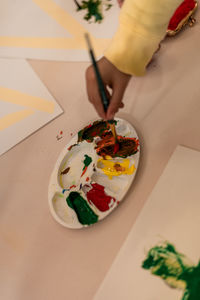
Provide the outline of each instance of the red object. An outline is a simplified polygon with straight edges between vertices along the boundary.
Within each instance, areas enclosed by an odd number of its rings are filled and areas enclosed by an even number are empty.
[[[87,167],[86,165],[81,175],[81,177],[84,175],[87,169]]]
[[[90,189],[87,193],[87,198],[90,204],[92,202],[100,211],[104,212],[110,209],[110,208],[116,200],[112,197],[106,194],[104,190],[105,189],[103,186],[96,183],[92,184],[92,189]],[[111,202],[113,199],[113,203]]]
[[[197,1],[191,0],[186,0],[182,2],[182,3],[177,9],[171,19],[168,26],[168,30],[176,30],[179,24],[189,13],[191,11],[195,8],[196,2]]]
[[[71,188],[69,189],[74,188],[76,187],[76,185],[73,185],[69,187]]]
[[[60,131],[61,136],[63,133],[63,131]]]
[[[118,151],[119,149],[119,144],[117,143],[115,143],[113,152],[114,152],[115,155]]]
[[[89,177],[88,178],[87,176],[86,181],[89,181]]]

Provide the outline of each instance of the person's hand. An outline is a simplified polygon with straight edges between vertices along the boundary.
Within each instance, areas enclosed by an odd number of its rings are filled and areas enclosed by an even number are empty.
[[[97,82],[95,73],[92,64],[86,71],[86,79],[87,91],[89,100],[94,106],[96,110],[100,117],[106,120],[113,119],[115,114],[120,108],[124,107],[122,100],[125,90],[131,77],[131,76],[120,71],[110,62],[104,57],[103,57],[97,62],[107,95],[110,100],[110,103],[106,113],[104,111],[103,105],[101,99]],[[108,86],[112,90],[110,91],[108,90]]]
[[[122,3],[123,5],[124,0],[117,0],[119,6],[121,9]]]

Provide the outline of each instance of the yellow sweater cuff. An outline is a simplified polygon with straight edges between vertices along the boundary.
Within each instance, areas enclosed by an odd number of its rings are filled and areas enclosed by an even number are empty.
[[[104,56],[121,71],[128,74],[139,76],[145,75],[145,70],[154,53],[157,49],[160,41],[164,38],[169,21],[174,12],[182,0],[125,0],[120,14],[119,27],[111,42],[111,44],[105,52]]]

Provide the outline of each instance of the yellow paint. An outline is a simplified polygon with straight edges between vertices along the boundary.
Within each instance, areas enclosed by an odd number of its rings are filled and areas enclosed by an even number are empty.
[[[107,155],[105,157],[106,160],[111,160],[113,158],[111,156]]]
[[[18,47],[31,48],[52,49],[81,49],[86,49],[86,44],[85,46],[82,42],[80,43],[79,39],[73,38],[63,38],[35,37],[36,38],[28,37],[22,37],[18,36],[20,37],[0,37],[0,46],[3,47]]]
[[[15,112],[7,115],[1,118],[0,119],[0,131],[5,129],[12,125],[21,121],[22,120],[35,113],[35,111],[31,110],[23,110],[21,111]]]
[[[101,168],[104,173],[105,174],[110,178],[108,179],[112,179],[113,176],[128,175],[132,175],[135,170],[135,168],[134,163],[131,167],[130,165],[130,161],[129,159],[125,159],[121,162],[119,162],[108,160],[102,158],[98,160],[98,162],[97,166]],[[116,163],[117,164],[119,168],[116,167]],[[116,170],[120,168],[122,170]],[[100,166],[104,165],[103,166],[103,167]]]
[[[32,37],[11,37],[5,36],[0,37],[0,47],[20,47],[29,48],[52,49],[73,49],[86,50],[86,43],[84,38],[84,34],[86,30],[78,21],[54,2],[51,0],[31,0],[38,6],[47,14],[69,33],[73,36],[69,38]],[[111,39],[96,38],[91,35],[92,42],[95,49],[96,54],[99,55],[105,50],[110,40]]]
[[[60,185],[63,190],[64,188],[62,178],[62,176],[60,172],[59,179]]]
[[[41,111],[49,113],[53,113],[54,111],[55,106],[54,102],[38,97],[32,96],[22,92],[15,90],[2,87],[0,87],[0,100],[27,107],[35,109]]]
[[[64,38],[34,37],[36,38],[28,37],[10,37],[4,36],[6,37],[0,37],[0,47],[14,47],[44,49],[53,49],[57,50],[59,49],[74,50],[72,49],[81,50],[87,50],[85,41],[82,37],[68,38]],[[102,38],[98,39],[93,37],[92,39],[91,37],[92,43],[95,49],[95,53],[98,55],[102,54],[104,50],[105,50],[109,43],[110,39],[104,39]]]

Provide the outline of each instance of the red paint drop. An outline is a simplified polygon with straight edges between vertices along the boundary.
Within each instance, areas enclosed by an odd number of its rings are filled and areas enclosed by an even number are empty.
[[[89,181],[89,177],[88,178],[87,176],[86,181]]]
[[[64,134],[63,133],[63,131],[60,131],[60,135]]]
[[[69,187],[71,188],[69,189],[74,188],[76,187],[76,185],[73,185]]]
[[[103,186],[96,183],[94,184],[92,184],[92,189],[87,192],[87,198],[90,204],[92,202],[100,211],[104,212],[110,209],[111,205],[112,205],[111,203],[112,199],[114,204],[115,200],[116,202],[115,198],[112,197],[106,194],[104,190],[105,189]]]

